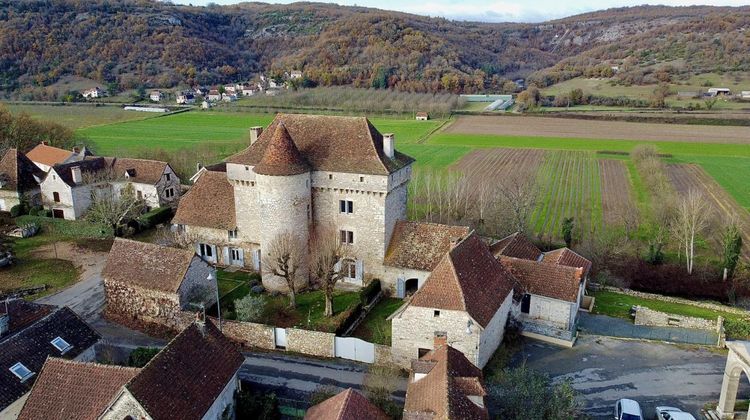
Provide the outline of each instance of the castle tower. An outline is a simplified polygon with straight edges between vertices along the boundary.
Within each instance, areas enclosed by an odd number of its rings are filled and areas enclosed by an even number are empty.
[[[259,211],[261,231],[260,243],[261,249],[261,260],[265,259],[270,246],[278,236],[291,231],[297,238],[304,248],[306,257],[309,251],[308,245],[310,232],[311,210],[311,182],[310,167],[300,153],[283,123],[279,123],[276,128],[261,160],[254,168],[258,189]],[[287,287],[285,280],[268,273],[266,268],[262,267],[262,281],[265,289],[285,291]],[[308,259],[304,258],[299,271],[299,286],[307,283],[309,279]]]

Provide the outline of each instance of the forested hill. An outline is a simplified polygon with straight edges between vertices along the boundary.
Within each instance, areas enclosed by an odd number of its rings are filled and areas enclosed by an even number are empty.
[[[352,84],[356,86],[394,87],[400,90],[470,92],[501,90],[506,79],[530,75],[541,85],[582,74],[602,72],[614,65],[620,66],[622,78],[632,74],[645,79],[669,64],[668,72],[723,69],[748,69],[750,61],[750,8],[692,8],[642,7],[608,10],[540,24],[496,24],[459,22],[380,10],[313,3],[274,5],[258,3],[204,7],[179,6],[149,0],[0,0],[0,91],[43,89],[65,76],[81,76],[128,89],[140,86],[166,87],[184,83],[207,84],[243,80],[260,71],[272,73],[300,69],[311,82],[325,85]]]

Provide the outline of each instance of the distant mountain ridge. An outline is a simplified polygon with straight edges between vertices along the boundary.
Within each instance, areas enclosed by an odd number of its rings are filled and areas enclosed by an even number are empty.
[[[531,81],[545,85],[581,75],[596,76],[618,70],[617,77],[627,83],[645,83],[690,72],[750,69],[750,7],[683,7],[643,6],[594,12],[539,24],[459,22],[367,8],[315,3],[276,5],[260,3],[203,7],[179,6],[148,0],[22,0],[18,1],[0,0],[0,91],[40,91],[64,76],[78,76],[118,85],[124,89],[139,87],[166,87],[185,83],[212,84],[246,79],[259,72],[277,73],[294,69],[303,70],[309,84],[390,87],[407,91],[460,93],[508,90],[507,79],[529,76]]]

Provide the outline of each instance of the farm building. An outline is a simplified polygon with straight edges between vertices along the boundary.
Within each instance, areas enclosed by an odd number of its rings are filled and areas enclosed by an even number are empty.
[[[178,94],[176,98],[176,102],[179,104],[191,104],[195,103],[195,97],[193,93],[191,92],[185,92]]]
[[[207,93],[207,98],[209,102],[216,102],[221,100],[222,98],[222,94],[216,89],[212,89]]]
[[[159,102],[163,99],[164,95],[163,93],[157,90],[158,91],[154,91],[150,92],[149,97],[150,100],[155,102]]]
[[[740,97],[742,98],[740,99],[750,99],[750,91],[741,91]]]
[[[303,75],[302,71],[298,70],[292,70],[289,75],[290,78],[293,79],[300,79],[304,76]]]
[[[728,88],[709,88],[707,92],[709,96],[731,96],[731,90]]]
[[[106,92],[100,88],[99,87],[95,87],[90,89],[84,90],[82,94],[83,98],[87,99],[91,99],[100,98],[104,96],[105,96]]]
[[[51,146],[46,142],[41,142],[25,155],[41,169],[46,172],[54,165],[80,161],[87,156],[91,156],[91,152],[86,147],[80,148],[75,148],[71,151],[66,150]]]
[[[417,112],[416,115],[416,120],[419,121],[425,121],[429,120],[429,114],[426,112]]]

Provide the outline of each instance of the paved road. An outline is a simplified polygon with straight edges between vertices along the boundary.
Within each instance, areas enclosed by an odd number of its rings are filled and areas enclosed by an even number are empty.
[[[280,398],[297,402],[303,405],[309,400],[309,396],[321,386],[331,386],[341,389],[350,388],[361,389],[368,365],[342,360],[320,360],[278,353],[245,353],[246,360],[240,371],[239,377],[259,389],[275,392]],[[398,390],[394,395],[395,399],[402,402],[406,392],[407,378],[401,376],[398,380]]]
[[[549,373],[555,380],[570,379],[574,387],[582,393],[587,413],[596,418],[611,418],[612,409],[617,399],[630,398],[639,402],[647,416],[652,417],[656,405],[673,405],[691,412],[698,418],[699,411],[706,402],[718,400],[726,357],[726,353],[704,347],[624,340],[593,336],[581,336],[573,348],[563,349],[531,340],[527,340],[522,350],[514,359],[513,364],[525,363],[531,368]]]
[[[681,343],[708,345],[715,345],[719,338],[717,333],[712,331],[673,327],[662,327],[638,325],[634,325],[633,322],[624,319],[611,317],[604,315],[597,315],[581,312],[579,315],[579,330],[591,334],[618,337],[645,339]]]

